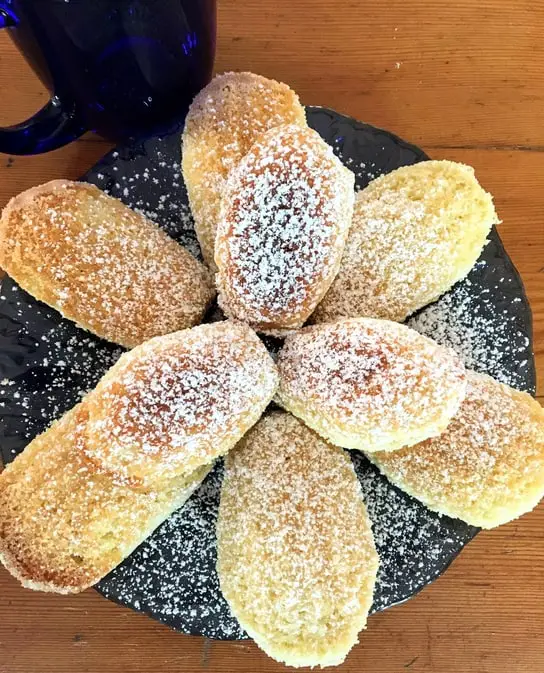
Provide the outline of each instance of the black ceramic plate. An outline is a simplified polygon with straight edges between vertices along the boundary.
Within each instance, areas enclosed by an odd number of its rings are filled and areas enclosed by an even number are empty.
[[[3,279],[0,306],[0,441],[4,462],[9,462],[35,435],[77,402],[119,356],[120,349],[90,335],[25,293],[9,278]],[[215,527],[222,467],[219,463],[193,497],[96,588],[109,598],[147,614],[183,632],[221,639],[245,638],[220,593],[215,568]],[[535,376],[531,342],[531,316],[521,281],[494,230],[482,256],[467,279],[410,321],[415,328],[457,349],[470,367],[487,372],[516,387],[534,392]],[[351,455],[364,492],[382,562],[372,610],[378,611],[409,598],[442,573],[467,542],[479,531],[459,521],[436,515],[388,483],[362,456],[355,452]],[[180,150],[179,133],[110,153],[83,178],[145,212],[194,253],[198,251],[184,187],[180,177]],[[392,135],[326,109],[308,108],[308,122],[331,144],[344,162],[355,172],[359,189],[378,175],[427,158],[424,152]]]

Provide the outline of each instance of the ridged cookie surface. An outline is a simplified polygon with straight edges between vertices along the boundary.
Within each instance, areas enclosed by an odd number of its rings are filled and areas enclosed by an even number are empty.
[[[354,176],[339,160],[316,131],[292,125],[271,129],[255,143],[230,176],[224,191],[216,242],[217,281],[220,305],[228,315],[248,323],[260,331],[280,332],[302,326],[330,286],[338,269],[351,222],[354,196]]]
[[[198,238],[205,260],[211,268],[215,269],[214,250],[221,198],[226,178],[253,144],[257,137],[271,128],[288,123],[306,126],[305,112],[296,94],[285,84],[247,72],[236,73],[230,72],[215,77],[194,99],[186,118],[182,142],[182,168]]]
[[[483,528],[491,528],[512,520],[533,509],[544,495],[544,410],[529,394],[515,390],[484,375],[468,372],[467,394],[459,410],[443,434],[411,447],[394,452],[368,454],[370,458],[389,480],[433,510]]]
[[[498,222],[491,197],[479,184],[471,167],[449,161],[428,161],[402,167],[371,182],[356,198],[353,221],[337,277],[312,317],[313,322],[329,322],[342,318],[362,316],[403,321],[407,316],[436,299],[468,274],[480,255],[492,225]]]
[[[341,663],[357,640],[359,631],[364,628],[370,606],[379,562],[359,482],[347,453],[327,443],[298,420],[282,411],[263,418],[227,457],[218,520],[218,567],[221,589],[240,624],[268,655],[291,666],[327,666]]]
[[[65,317],[103,338],[129,348],[155,336],[190,327],[200,322],[215,293],[211,277],[203,265],[152,222],[90,184],[56,180],[24,192],[10,201],[4,210],[0,222],[0,266],[27,292],[56,309]]]
[[[466,381],[464,367],[459,357],[450,349],[443,347],[405,326],[391,321],[360,318],[305,328],[287,338],[277,361],[280,377],[280,384],[276,399],[280,405],[298,417],[324,437],[338,446],[366,451],[393,451],[441,433],[457,411],[465,393]]]

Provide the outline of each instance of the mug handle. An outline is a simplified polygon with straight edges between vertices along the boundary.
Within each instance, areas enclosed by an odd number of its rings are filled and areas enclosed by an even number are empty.
[[[27,120],[12,126],[0,128],[0,152],[17,155],[26,155],[43,153],[64,146],[79,137],[88,130],[75,116],[74,106],[65,106],[58,95],[53,95],[50,101],[38,112]],[[5,9],[0,8],[0,28],[9,28],[17,25],[17,19]]]

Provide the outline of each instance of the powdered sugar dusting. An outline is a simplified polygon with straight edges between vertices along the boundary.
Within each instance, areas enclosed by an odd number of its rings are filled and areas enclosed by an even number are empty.
[[[91,334],[62,319],[57,312],[29,296],[8,278],[1,280],[2,291],[0,296],[3,354],[1,369],[5,378],[0,384],[0,411],[2,431],[2,447],[8,459],[22,450],[26,444],[65,412],[81,400],[88,391],[94,388],[101,377],[117,360],[124,350],[100,340]],[[15,331],[17,348],[13,348],[12,335]],[[13,352],[14,358],[8,357]]]
[[[504,295],[512,293],[512,286],[516,286],[516,278],[511,275],[494,274],[492,286],[482,284],[478,277],[492,272],[486,260],[479,260],[470,277],[458,284],[449,292],[408,321],[410,327],[444,345],[453,348],[462,358],[467,368],[488,374],[497,380],[523,390],[527,389],[528,370],[531,365],[529,333],[525,325],[521,326],[517,312],[502,308]],[[522,297],[514,297],[513,302],[520,303]]]
[[[357,192],[364,188],[368,183],[376,178],[382,173],[377,165],[375,161],[370,160],[366,161],[356,160],[350,156],[344,156],[341,146],[343,139],[335,138],[335,153],[346,167],[347,167],[354,173],[356,181],[355,190]]]
[[[222,474],[222,463],[210,475],[185,506],[166,521],[150,538],[98,585],[98,589],[107,597],[153,615],[157,619],[177,628],[182,632],[222,639],[238,639],[247,637],[232,615],[228,606],[220,591],[216,568],[216,538],[215,531]]]
[[[456,519],[450,519],[430,511],[423,505],[395,487],[372,466],[362,454],[354,451],[351,456],[362,487],[364,497],[370,519],[380,562],[372,612],[377,612],[399,601],[399,597],[409,597],[416,593],[442,573],[463,546],[475,536],[479,529],[471,527]]]
[[[163,484],[164,480],[190,473],[201,465],[207,464],[230,449],[261,414],[275,392],[278,377],[272,360],[255,334],[245,326],[228,322],[219,322],[153,339],[125,354],[85,401],[91,413],[86,429],[91,440],[84,451],[97,465],[115,475],[115,479],[135,479],[147,485]]]
[[[153,336],[192,326],[201,320],[214,295],[211,279],[204,267],[160,229],[116,200],[107,196],[94,186],[66,181],[54,181],[27,191],[11,200],[2,215],[2,245],[0,256],[3,268],[34,295],[56,308],[62,314],[110,341],[131,347]]]
[[[464,367],[452,350],[441,347],[408,328],[393,322],[370,319],[354,319],[307,328],[288,338],[279,356],[280,386],[277,396],[278,402],[335,444],[367,451],[392,450],[437,434],[443,430],[459,406],[465,390]]]
[[[239,619],[268,654],[289,664],[328,665],[342,661],[363,627],[371,604],[378,561],[359,484],[347,453],[327,443],[290,414],[276,412],[262,418],[227,458],[217,529],[218,545],[218,569],[222,590]]]
[[[106,193],[121,199],[129,207],[159,225],[164,231],[177,240],[197,259],[201,259],[201,254],[194,230],[193,218],[182,179],[180,177],[180,162],[170,158],[169,153],[159,147],[155,150],[157,162],[148,164],[144,170],[131,174],[124,173],[116,174],[114,179],[100,171],[95,177],[97,184]]]
[[[3,458],[6,462],[23,449],[30,439],[77,402],[117,358],[121,350],[93,337],[27,295],[5,278],[2,282],[4,299],[0,300],[0,374],[4,412],[1,417]],[[221,474],[220,464],[185,506],[148,539],[99,586],[112,599],[149,614],[182,632],[205,635],[212,638],[238,638],[244,635],[220,593],[215,568],[215,529]],[[352,458],[363,488],[381,562],[373,610],[380,610],[409,597],[438,576],[478,529],[434,513],[390,484],[363,456],[353,451]],[[526,389],[534,385],[534,370],[530,346],[522,348],[530,334],[529,312],[521,286],[502,247],[492,235],[492,241],[484,250],[488,265],[476,267],[466,292],[475,294],[474,302],[467,302],[465,311],[459,313],[453,305],[450,322],[461,343],[463,331],[471,329],[471,316],[480,316],[470,342],[478,349],[478,368],[495,367],[513,385]],[[136,206],[158,221],[187,246],[197,246],[183,182],[179,180],[180,144],[179,134],[113,152],[88,174],[89,179],[130,205]],[[378,175],[425,157],[422,152],[384,131],[366,126],[324,108],[307,108],[308,118],[356,174],[359,189]],[[511,340],[513,345],[503,358],[485,356],[486,346],[490,353],[498,333],[500,344]],[[63,344],[71,340],[74,349],[68,352]],[[164,209],[157,209],[164,194]],[[429,336],[441,339],[439,330]],[[27,400],[27,407],[18,404],[20,400]],[[484,301],[486,308],[476,309]],[[180,207],[187,217],[180,217]]]
[[[498,221],[491,198],[479,185],[471,167],[449,161],[426,161],[403,167],[370,183],[356,198],[353,220],[338,274],[325,298],[313,316],[315,322],[331,321],[343,317],[368,316],[402,321],[416,310],[432,301],[468,273],[480,254],[492,224]]]
[[[486,376],[469,372],[467,394],[457,414],[441,436],[389,454],[379,453],[369,456],[389,479],[432,509],[483,527],[494,527],[519,516],[535,506],[544,493],[544,412],[538,403],[525,393],[516,392]]]
[[[220,463],[186,505],[165,523],[134,553],[97,586],[108,597],[147,613],[183,632],[221,639],[248,638],[232,614],[220,590],[216,567],[217,552],[215,531],[223,470]],[[374,536],[380,562],[372,612],[378,611],[414,594],[439,575],[463,546],[479,531],[463,523],[431,512],[424,506],[393,486],[359,452],[352,452],[351,458],[360,481]]]
[[[230,177],[224,194],[216,244],[216,262],[219,268],[218,280],[221,304],[229,314],[259,327],[276,329],[301,326],[330,285],[340,262],[341,253],[349,228],[353,203],[354,175],[346,170],[316,132],[291,125],[275,128],[258,140]]]
[[[183,172],[196,225],[196,229],[205,259],[210,267],[214,269],[214,249],[216,233],[219,218],[220,202],[227,177],[259,136],[272,128],[285,124],[306,125],[305,114],[296,94],[287,85],[247,72],[237,73],[229,72],[215,77],[195,98],[188,112],[183,137]]]
[[[145,149],[138,146],[121,150],[122,155],[116,151],[107,156],[101,169],[93,171],[90,181],[96,184],[105,192],[121,200],[129,207],[153,221],[188,250],[198,259],[202,258],[194,227],[193,217],[189,205],[185,185],[180,175],[181,165],[180,149],[177,135],[164,138],[154,138],[146,142]],[[119,172],[119,165],[125,165],[125,170]]]
[[[65,592],[80,591],[94,584],[131,552],[156,526],[185,501],[200,483],[207,472],[203,466],[198,472],[155,491],[144,491],[116,483],[92,466],[85,458],[87,408],[85,401],[66,413],[48,432],[35,438],[18,459],[6,468],[0,481],[0,536],[2,541],[0,555],[7,567],[32,588]]]

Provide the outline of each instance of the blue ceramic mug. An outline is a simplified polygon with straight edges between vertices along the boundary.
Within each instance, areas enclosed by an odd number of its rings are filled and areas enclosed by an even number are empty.
[[[0,0],[0,27],[5,28],[36,73],[52,94],[49,103],[33,117],[15,126],[0,129],[0,152],[15,154],[41,153],[63,146],[90,129],[116,142],[125,142],[169,130],[182,119],[192,98],[210,80],[215,50],[216,0]]]

